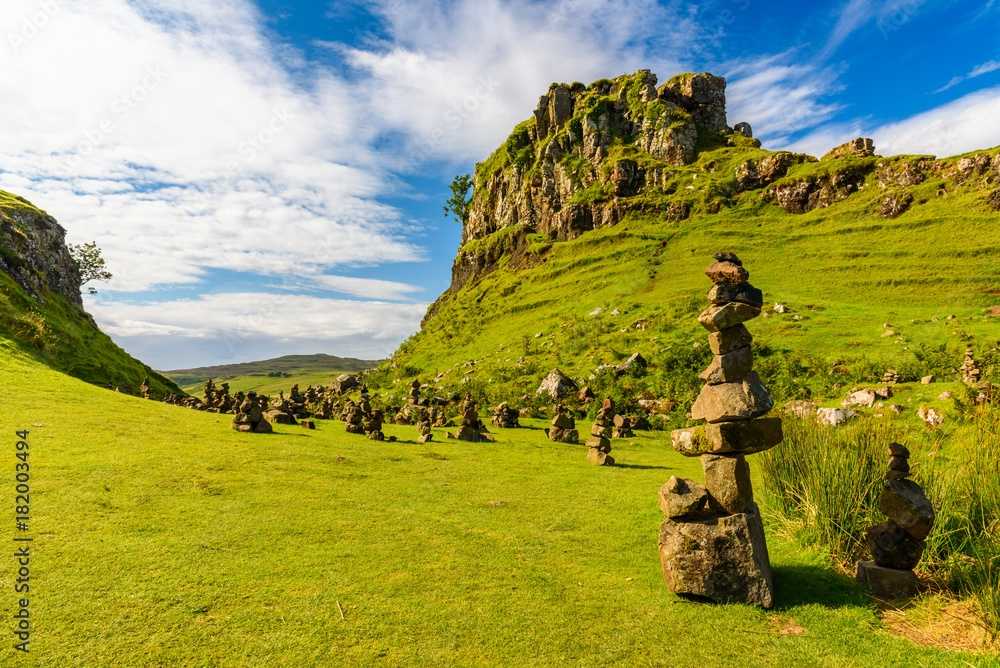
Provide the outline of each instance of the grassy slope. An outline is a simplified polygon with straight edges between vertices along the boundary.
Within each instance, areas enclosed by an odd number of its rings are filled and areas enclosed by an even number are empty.
[[[323,422],[314,433],[287,426],[273,436],[240,435],[230,430],[227,418],[106,392],[43,367],[8,347],[0,357],[0,380],[9,393],[1,425],[12,441],[15,428],[32,428],[35,665],[286,665],[399,663],[451,665],[600,664],[884,666],[987,665],[984,659],[916,647],[881,630],[872,609],[850,580],[831,572],[825,558],[770,535],[778,589],[777,610],[769,613],[745,606],[711,606],[682,602],[661,583],[655,545],[660,516],[655,492],[669,475],[697,475],[698,462],[674,454],[657,434],[615,443],[615,455],[624,466],[608,469],[588,466],[582,448],[549,443],[538,428],[499,432],[497,444],[438,443],[416,447],[412,427],[388,427],[402,442],[378,443],[345,434],[340,424]],[[780,633],[790,620],[805,628],[804,636]],[[11,568],[0,569],[0,586],[10,592]],[[10,541],[11,522],[2,522],[0,540]]]
[[[985,313],[1000,302],[1000,215],[986,206],[984,184],[978,181],[959,186],[950,183],[947,197],[935,196],[940,181],[933,178],[912,189],[917,201],[910,210],[892,220],[874,214],[881,193],[870,177],[864,190],[830,207],[795,216],[760,201],[760,191],[740,194],[734,207],[712,214],[701,212],[678,224],[664,221],[658,216],[632,217],[622,224],[590,232],[572,241],[554,243],[538,264],[513,270],[505,266],[446,298],[419,333],[403,345],[393,362],[406,374],[448,372],[445,382],[460,383],[468,360],[477,360],[474,375],[507,399],[534,388],[542,375],[555,364],[582,378],[600,363],[614,362],[637,349],[659,366],[653,374],[669,375],[678,352],[698,347],[704,364],[709,356],[695,316],[704,305],[709,283],[702,273],[715,250],[737,251],[768,302],[786,302],[795,312],[754,321],[751,327],[757,340],[775,351],[799,353],[820,367],[800,373],[796,381],[804,384],[827,374],[830,363],[842,359],[849,379],[877,380],[885,366],[904,366],[918,372],[930,365],[914,357],[915,350],[946,345],[945,364],[958,367],[967,335],[982,349],[1000,341],[1000,320]],[[701,153],[698,162],[681,170],[692,185],[704,180],[711,160],[724,175],[744,156],[733,148]],[[824,162],[793,166],[789,180],[830,168]],[[885,322],[891,322],[899,336],[882,337]],[[650,321],[644,332],[631,327],[644,318]],[[605,309],[599,317],[587,317],[597,306]]]
[[[47,294],[40,300],[28,295],[5,271],[0,271],[0,336],[17,342],[20,348],[50,366],[91,383],[131,388],[136,393],[144,378],[148,377],[154,394],[161,396],[179,391],[176,385],[129,355],[104,334],[88,316],[58,294]],[[32,205],[0,190],[0,214],[15,207],[36,210]]]
[[[377,361],[344,358],[323,354],[313,355],[288,355],[272,359],[250,362],[165,371],[164,374],[183,386],[192,386],[203,382],[210,378],[235,378],[245,376],[266,376],[271,373],[285,373],[293,375],[314,374],[335,374],[355,372],[370,368],[376,365]]]

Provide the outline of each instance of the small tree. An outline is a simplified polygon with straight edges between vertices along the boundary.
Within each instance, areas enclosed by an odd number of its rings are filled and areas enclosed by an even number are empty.
[[[71,256],[79,270],[81,278],[81,287],[92,281],[109,281],[113,276],[111,272],[107,270],[106,263],[101,250],[94,241],[78,245],[69,245],[68,248]],[[88,294],[96,294],[97,290],[93,287],[89,287]]]
[[[471,193],[473,185],[473,180],[471,176],[467,174],[463,174],[455,177],[450,184],[451,195],[446,202],[443,208],[445,216],[453,215],[457,222],[463,224],[467,221],[472,198]]]

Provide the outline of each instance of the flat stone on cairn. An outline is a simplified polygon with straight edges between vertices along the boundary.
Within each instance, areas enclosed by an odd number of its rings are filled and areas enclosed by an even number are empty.
[[[762,292],[748,283],[749,273],[733,253],[719,253],[705,273],[714,283],[707,296],[711,305],[699,315],[699,321],[709,332],[709,344],[714,357],[708,368],[699,376],[705,384],[691,409],[691,417],[708,424],[671,432],[672,446],[684,455],[701,457],[706,484],[673,477],[660,489],[660,505],[666,517],[660,531],[659,544],[661,565],[666,583],[677,594],[697,599],[728,603],[751,603],[770,609],[774,603],[773,580],[760,512],[754,501],[748,463],[743,455],[760,452],[779,444],[783,438],[781,418],[764,416],[774,407],[770,395],[752,369],[752,337],[743,323],[758,316],[763,302]]]
[[[919,561],[925,545],[924,541],[932,529],[935,516],[933,508],[921,487],[909,479],[909,450],[896,442],[890,445],[890,465],[879,501],[880,510],[888,517],[888,521],[869,528],[865,536],[874,560],[858,562],[857,578],[878,600],[895,601],[912,597],[918,592],[918,581],[913,570]]]
[[[615,461],[610,455],[615,407],[612,399],[606,398],[596,416],[591,429],[591,435],[586,442],[588,449],[587,460],[593,464],[603,466],[609,466],[614,465]]]

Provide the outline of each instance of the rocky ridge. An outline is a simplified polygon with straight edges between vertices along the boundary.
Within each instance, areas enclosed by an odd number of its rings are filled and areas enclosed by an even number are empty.
[[[750,202],[778,207],[787,213],[798,214],[833,205],[869,187],[877,188],[880,196],[872,214],[893,219],[917,203],[910,189],[932,178],[958,184],[977,177],[987,180],[986,205],[1000,212],[1000,154],[982,152],[953,159],[937,160],[930,156],[879,157],[870,138],[857,138],[833,149],[819,159],[802,153],[763,150],[746,122],[727,126],[725,79],[705,72],[676,75],[657,87],[657,76],[648,70],[590,83],[553,83],[541,97],[531,117],[516,126],[505,142],[476,168],[472,202],[452,271],[451,293],[495,268],[504,256],[528,263],[544,252],[548,242],[571,239],[593,229],[615,225],[633,216],[653,217],[669,224]]]

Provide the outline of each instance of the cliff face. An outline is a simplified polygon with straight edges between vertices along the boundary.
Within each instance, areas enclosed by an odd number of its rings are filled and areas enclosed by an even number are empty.
[[[553,84],[540,99],[532,117],[517,126],[504,144],[476,168],[474,194],[469,217],[463,231],[463,248],[453,268],[453,288],[457,288],[495,264],[501,255],[519,249],[527,234],[536,233],[552,239],[569,239],[594,228],[616,224],[630,211],[666,206],[668,218],[684,219],[691,208],[682,201],[671,203],[662,200],[676,192],[675,167],[692,163],[701,147],[723,145],[734,133],[726,124],[725,80],[707,73],[678,75],[657,88],[657,77],[646,69],[635,73],[589,84]],[[502,243],[474,244],[503,230],[508,230]]]
[[[0,269],[6,272],[26,291],[39,298],[50,292],[60,295],[69,302],[82,308],[80,273],[65,244],[65,230],[50,216],[22,198],[0,191]]]
[[[101,386],[118,388],[124,392],[136,393],[143,380],[147,378],[155,398],[182,393],[176,385],[129,355],[100,330],[92,318],[84,311],[80,294],[81,282],[79,271],[65,243],[65,231],[53,218],[23,198],[0,191],[0,347],[13,346],[57,370]]]

